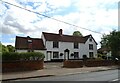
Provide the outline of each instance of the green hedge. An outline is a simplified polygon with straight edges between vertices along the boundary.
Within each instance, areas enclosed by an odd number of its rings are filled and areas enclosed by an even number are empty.
[[[43,53],[39,52],[24,52],[20,53],[16,52],[3,52],[2,55],[2,60],[5,61],[9,61],[22,60],[40,60],[45,58],[43,57],[45,57]]]

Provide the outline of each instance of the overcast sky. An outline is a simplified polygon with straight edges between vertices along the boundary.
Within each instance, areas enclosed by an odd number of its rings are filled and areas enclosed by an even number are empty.
[[[117,30],[118,28],[118,1],[120,0],[2,0],[13,4],[22,7],[51,17],[54,18],[79,26],[85,28],[102,33],[103,34],[107,34],[113,30]],[[86,30],[59,22],[56,21],[49,18],[44,17],[37,14],[33,13],[27,11],[4,3],[0,1],[0,29],[2,29],[1,33],[2,35],[2,43],[5,45],[11,44],[11,45],[15,46],[15,37],[18,36],[24,36],[24,37],[28,36],[36,38],[40,38],[41,36],[41,32],[59,33],[58,32],[59,29],[63,29],[63,34],[73,35],[72,34],[73,32],[77,30],[79,30],[84,36],[87,35],[92,34],[95,39],[99,45],[102,35],[100,34],[94,33]]]

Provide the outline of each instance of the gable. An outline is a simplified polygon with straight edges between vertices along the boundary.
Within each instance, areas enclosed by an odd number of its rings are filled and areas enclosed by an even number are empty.
[[[93,42],[97,45],[98,45],[94,38],[93,39],[92,35],[88,35],[84,37],[87,37],[87,41],[91,42],[88,40],[92,39],[91,43],[92,42]]]

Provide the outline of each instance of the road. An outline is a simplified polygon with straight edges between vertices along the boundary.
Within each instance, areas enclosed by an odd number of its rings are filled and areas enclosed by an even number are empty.
[[[114,81],[118,81],[118,79],[120,71],[116,69],[114,70],[100,71],[96,72],[92,72],[77,74],[71,75],[57,76],[48,77],[34,78],[29,79],[17,80],[18,81],[107,81],[111,82]]]

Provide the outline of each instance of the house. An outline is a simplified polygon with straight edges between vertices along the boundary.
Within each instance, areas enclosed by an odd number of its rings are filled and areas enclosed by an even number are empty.
[[[45,45],[47,49],[46,54],[47,58],[46,56],[47,61],[58,59],[78,59],[82,58],[83,55],[87,55],[87,57],[92,58],[97,54],[97,44],[93,37],[91,36],[93,35],[88,35],[84,37],[77,36],[65,35],[63,33],[62,29],[60,29],[58,34],[52,33],[48,33],[44,32],[42,33],[42,37],[44,44]]]
[[[18,52],[41,52],[45,54],[46,53],[46,49],[43,43],[42,39],[38,38],[30,38],[29,36],[25,37],[22,37],[16,36],[15,47],[15,51]]]
[[[110,48],[104,47],[102,47],[98,49],[98,53],[102,54],[106,54],[105,55],[111,51]]]
[[[15,47],[17,52],[27,52],[27,51],[29,52],[31,48],[31,51],[40,51],[44,53],[45,53],[45,61],[59,60],[70,59],[79,59],[83,58],[83,55],[85,55],[89,58],[94,58],[97,53],[97,44],[93,37],[91,36],[93,35],[88,35],[83,37],[79,36],[65,35],[63,33],[62,29],[60,29],[58,34],[56,33],[52,33],[42,32],[41,39],[36,38],[32,38],[26,37],[27,38],[21,37],[16,37],[16,42]]]

